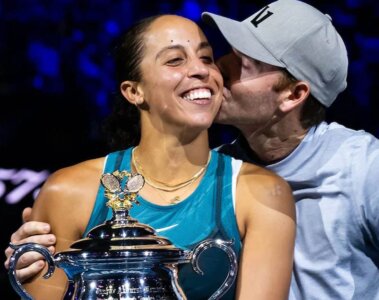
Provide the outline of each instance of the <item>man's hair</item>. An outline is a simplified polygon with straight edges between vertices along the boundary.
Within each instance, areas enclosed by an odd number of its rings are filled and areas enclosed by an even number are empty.
[[[301,109],[300,122],[303,128],[306,129],[319,124],[325,120],[326,113],[326,109],[324,105],[319,102],[311,93],[307,98]],[[278,81],[273,87],[273,91],[278,92],[283,91],[283,90],[292,86],[299,81],[293,76],[285,69],[282,69],[282,75]]]

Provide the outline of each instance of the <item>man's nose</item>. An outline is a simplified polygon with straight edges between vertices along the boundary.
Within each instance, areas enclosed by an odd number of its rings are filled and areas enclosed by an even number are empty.
[[[231,93],[230,88],[224,85],[223,90],[223,99],[225,100],[231,98]]]
[[[216,61],[216,65],[220,71],[221,74],[223,78],[224,86],[230,88],[230,71],[228,67],[227,67],[229,64],[229,68],[232,63],[236,63],[232,61],[233,56],[233,52],[231,52],[221,57]]]

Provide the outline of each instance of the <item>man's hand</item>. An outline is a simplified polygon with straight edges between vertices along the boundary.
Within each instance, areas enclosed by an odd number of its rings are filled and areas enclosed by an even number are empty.
[[[46,246],[52,254],[55,252],[55,246],[56,238],[54,234],[49,234],[50,230],[50,225],[47,223],[34,221],[30,221],[32,210],[30,207],[23,209],[22,217],[24,224],[15,232],[11,235],[11,243],[18,245],[19,244],[34,242]],[[42,256],[36,252],[28,252],[21,256],[17,263],[16,272],[18,279],[22,282],[34,276],[44,268],[45,262]],[[12,248],[9,247],[4,251],[7,258],[4,264],[7,269],[9,268],[9,260],[14,251]]]

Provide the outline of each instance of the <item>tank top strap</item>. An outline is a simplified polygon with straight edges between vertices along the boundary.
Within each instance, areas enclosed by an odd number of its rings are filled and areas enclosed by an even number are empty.
[[[225,162],[222,155],[218,154],[218,160],[216,173],[215,196],[215,202],[216,206],[215,213],[215,221],[216,225],[212,233],[209,237],[210,238],[214,238],[218,237],[219,238],[226,239],[227,237],[223,228],[221,220],[222,210],[222,202],[224,189],[223,188],[223,180],[225,169]]]
[[[219,154],[218,159],[219,164],[218,166],[216,174],[217,178],[216,189],[216,213],[215,217],[216,223],[216,227],[218,230],[218,236],[223,239],[227,239],[228,235],[224,229],[222,221],[222,213],[224,194],[223,196],[224,190],[224,178],[223,174],[225,174],[225,163],[224,156]]]
[[[224,240],[237,239],[236,244],[240,241],[238,237],[239,236],[238,229],[236,230],[237,226],[235,221],[233,222],[232,227],[229,231],[229,235],[222,220],[225,215],[231,216],[231,220],[235,220],[234,210],[233,208],[231,196],[231,187],[229,183],[231,182],[231,169],[226,170],[227,166],[226,160],[230,159],[229,157],[214,151],[213,154],[217,156],[217,162],[216,175],[215,177],[216,183],[214,186],[215,207],[214,214],[215,225],[214,228],[207,238],[211,239],[215,239],[219,238]],[[188,247],[192,248],[198,244],[189,245]],[[238,250],[239,250],[239,245],[233,245]],[[230,192],[226,196],[225,192]],[[229,203],[229,206],[224,204]]]
[[[209,238],[219,238],[225,240],[233,240],[233,247],[238,254],[242,245],[240,238],[233,202],[232,185],[232,179],[231,181],[232,174],[231,157],[218,153],[218,165],[216,175],[215,194],[216,200],[215,202],[216,206],[215,213],[215,228]]]

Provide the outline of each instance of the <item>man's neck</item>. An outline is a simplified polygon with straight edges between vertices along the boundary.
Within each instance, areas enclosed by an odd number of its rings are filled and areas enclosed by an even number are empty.
[[[264,130],[259,130],[248,128],[240,128],[241,131],[251,149],[262,162],[268,163],[272,163],[286,157],[299,145],[306,135],[308,130],[303,128],[300,126],[285,126],[285,124],[278,125]]]

